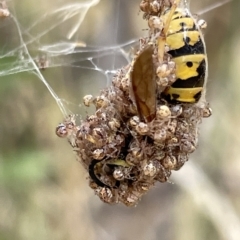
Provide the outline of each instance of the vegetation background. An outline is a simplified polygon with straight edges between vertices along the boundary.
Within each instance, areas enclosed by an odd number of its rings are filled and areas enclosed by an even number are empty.
[[[207,20],[208,26],[205,32],[205,37],[209,60],[209,73],[207,97],[213,110],[213,117],[204,120],[201,126],[199,146],[189,161],[179,172],[173,173],[173,184],[157,184],[142,200],[136,208],[130,208],[120,205],[109,206],[100,201],[89,187],[86,180],[87,174],[76,160],[71,148],[66,141],[55,137],[55,128],[63,117],[53,98],[42,82],[30,71],[21,72],[21,66],[17,74],[2,74],[0,78],[0,240],[43,240],[47,239],[72,240],[101,240],[114,239],[121,240],[136,239],[141,240],[168,239],[181,240],[192,239],[196,240],[211,239],[227,240],[240,238],[237,225],[240,212],[240,105],[239,82],[240,70],[239,66],[240,46],[239,10],[240,4],[238,0],[205,13],[201,17]],[[77,34],[77,40],[85,42],[89,45],[107,47],[121,44],[132,39],[136,39],[146,34],[147,25],[138,12],[140,0],[101,0],[99,4],[89,10]],[[25,41],[31,37],[36,37],[33,46],[28,46],[33,57],[39,44],[50,44],[58,39],[63,40],[66,35],[67,23],[61,24],[55,32],[47,34],[41,38],[37,35],[49,27],[48,23],[40,24],[30,33],[28,27],[42,17],[48,11],[52,12],[74,2],[69,0],[48,1],[44,0],[39,4],[32,0],[7,1],[13,17],[8,19],[0,19],[0,71],[2,72],[9,67],[14,68],[20,63],[11,57],[3,57],[13,47],[21,46],[20,38],[16,27],[17,22]],[[106,86],[106,76],[102,72],[80,67],[82,55],[82,53],[59,57],[61,64],[50,63],[50,67],[41,73],[60,97],[76,104],[68,104],[66,108],[73,109],[75,113],[84,114],[86,109],[77,105],[81,103],[82,96],[89,93],[96,95],[100,89]],[[206,0],[202,1],[192,0],[191,5],[192,12],[196,12],[222,0]],[[98,62],[110,69],[122,66],[123,62],[116,53],[115,66],[112,65],[112,58]],[[53,17],[48,20],[57,22],[61,20]],[[78,19],[74,18],[68,24],[74,24]],[[224,227],[221,221],[227,223]]]

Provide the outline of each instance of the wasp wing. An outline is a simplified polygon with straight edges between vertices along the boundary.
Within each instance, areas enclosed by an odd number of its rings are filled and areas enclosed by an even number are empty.
[[[146,122],[150,122],[155,118],[156,106],[156,84],[153,60],[152,56],[154,51],[153,46],[147,46],[139,55],[135,60],[132,69],[130,76],[131,80],[132,89],[132,93],[138,112],[139,116]]]

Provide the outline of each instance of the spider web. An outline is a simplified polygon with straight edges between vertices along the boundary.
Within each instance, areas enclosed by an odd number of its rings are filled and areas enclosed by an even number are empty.
[[[8,76],[14,74],[25,72],[36,75],[46,87],[56,102],[64,117],[75,112],[79,112],[79,95],[73,97],[73,102],[67,97],[61,96],[50,86],[51,79],[44,77],[43,69],[71,68],[72,74],[71,79],[62,79],[68,87],[72,86],[84,95],[92,91],[96,93],[102,88],[110,85],[113,74],[120,68],[130,62],[134,54],[134,49],[138,46],[138,37],[146,35],[142,26],[148,27],[139,14],[138,8],[139,0],[133,0],[130,5],[126,0],[110,2],[106,0],[65,1],[59,0],[53,2],[43,1],[40,6],[34,6],[32,1],[24,0],[21,3],[13,1],[7,1],[8,8],[10,9],[11,16],[1,21],[1,31],[5,33],[0,41],[1,46],[0,53],[0,77]],[[219,6],[221,6],[230,0],[225,0],[214,4],[200,13],[204,13]],[[77,85],[86,78],[90,78],[86,87]],[[133,26],[134,31],[123,28],[123,24],[129,24]],[[76,106],[71,110],[70,105]],[[127,14],[122,14],[127,10]],[[135,21],[130,21],[132,17]],[[111,6],[106,7],[107,3]]]
[[[56,0],[50,2],[46,0],[37,5],[34,1],[20,0],[22,1],[6,1],[11,15],[0,22],[1,35],[0,42],[0,77],[19,74],[24,72],[37,77],[45,86],[56,102],[64,117],[74,113],[84,114],[83,108],[80,103],[83,96],[90,93],[94,95],[98,94],[99,90],[110,85],[112,77],[116,70],[126,65],[131,61],[134,51],[138,44],[138,37],[146,35],[142,26],[147,26],[138,13],[138,8],[139,0],[130,1],[126,0],[109,1],[105,0],[68,1]],[[240,234],[235,227],[234,234],[231,228],[231,224],[227,224],[228,222],[234,223],[233,226],[237,226],[238,220],[231,209],[231,205],[223,201],[219,206],[223,203],[228,206],[228,212],[232,212],[232,216],[226,217],[226,223],[220,223],[220,218],[212,218],[218,220],[216,225],[220,230],[222,225],[229,226],[229,230],[222,233],[225,236],[232,232],[233,237],[230,239],[237,239]],[[60,94],[53,86],[56,82],[66,90]],[[61,67],[68,71],[68,75],[56,73]],[[229,1],[219,1],[212,7],[214,8]],[[208,204],[212,195],[202,204]],[[125,30],[124,25],[128,25],[129,30]],[[48,76],[48,71],[55,72]],[[176,178],[180,184],[182,179]],[[53,75],[57,74],[57,80]],[[224,201],[224,197],[220,196],[218,199],[222,198]],[[130,19],[134,16],[134,20]]]
[[[45,77],[43,70],[49,71],[49,69],[66,68],[71,69],[71,79],[67,78],[66,87],[74,86],[80,93],[85,87],[77,85],[85,78],[89,78],[86,91],[91,92],[91,85],[98,85],[98,90],[109,85],[112,77],[116,70],[130,62],[132,54],[134,53],[133,48],[137,45],[138,41],[136,37],[119,44],[117,40],[119,18],[116,16],[116,22],[110,23],[106,22],[107,18],[114,18],[109,14],[105,16],[100,14],[100,11],[119,12],[120,5],[127,5],[119,1],[114,1],[105,11],[106,5],[106,1],[95,0],[81,1],[63,1],[59,0],[49,4],[46,1],[37,8],[27,9],[28,1],[23,1],[19,3],[8,2],[8,6],[11,11],[11,16],[1,21],[1,28],[2,32],[6,32],[5,36],[1,39],[0,60],[0,76],[3,77],[18,73],[25,72],[36,75],[46,87],[56,102],[64,117],[74,112],[69,106],[71,105],[78,107],[79,94],[75,102],[71,102],[64,97],[58,95],[51,86],[50,80]],[[138,12],[137,7],[133,14],[137,15]],[[109,32],[108,28],[114,28],[113,32]],[[94,33],[93,28],[99,29]],[[97,45],[94,39],[98,39]],[[76,108],[75,111],[80,112]]]

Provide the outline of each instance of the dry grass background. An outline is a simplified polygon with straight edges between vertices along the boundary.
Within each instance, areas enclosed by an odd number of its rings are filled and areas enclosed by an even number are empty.
[[[201,16],[209,22],[205,35],[209,60],[209,77],[207,97],[213,109],[213,116],[205,120],[201,126],[199,148],[192,156],[189,163],[173,176],[174,184],[159,184],[147,194],[136,208],[127,208],[120,205],[110,206],[101,202],[88,187],[85,179],[87,175],[76,160],[68,143],[56,137],[54,131],[58,123],[62,121],[62,116],[54,100],[37,76],[26,72],[0,77],[0,230],[0,240],[43,240],[47,239],[72,240],[99,240],[158,239],[190,240],[217,239],[221,240],[240,239],[237,231],[240,227],[234,225],[240,212],[240,129],[239,58],[240,54],[239,1],[233,0],[232,2]],[[140,0],[102,0],[99,4],[90,10],[78,33],[78,38],[91,45],[106,46],[119,44],[142,35],[146,24],[138,13],[138,4]],[[60,97],[75,103],[79,104],[83,95],[90,93],[97,94],[99,90],[107,84],[103,75],[95,70],[88,71],[72,65],[67,65],[63,62],[61,66],[50,68],[41,72]],[[73,1],[43,1],[39,7],[34,0],[8,1],[23,31],[47,10],[53,10],[62,5]],[[13,22],[6,20],[0,22],[0,55],[9,50],[6,46],[16,46],[20,44]],[[42,44],[63,38],[68,26],[63,24],[53,35],[48,35],[40,39]],[[221,0],[206,0],[202,1],[192,0],[191,9],[195,12]],[[82,115],[86,109],[69,104],[69,108]],[[49,25],[43,24],[31,33],[33,37]],[[225,221],[236,230],[230,230],[217,223]],[[112,69],[111,61],[106,59],[106,64]],[[231,209],[236,216],[228,216]],[[1,58],[0,66],[7,59]],[[79,53],[74,59],[82,58]],[[50,21],[59,21],[54,18]]]

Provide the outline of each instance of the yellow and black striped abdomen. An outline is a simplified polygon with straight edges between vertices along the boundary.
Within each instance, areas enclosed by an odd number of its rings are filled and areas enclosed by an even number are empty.
[[[181,9],[177,9],[171,21],[167,34],[166,42],[170,49],[168,52],[172,57],[174,62],[176,63],[176,80],[164,93],[165,97],[168,101],[173,102],[195,103],[200,99],[204,84],[205,79],[206,67],[206,63],[205,46],[199,29],[196,25],[194,19],[186,11]]]

